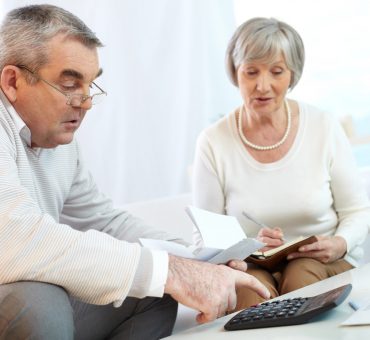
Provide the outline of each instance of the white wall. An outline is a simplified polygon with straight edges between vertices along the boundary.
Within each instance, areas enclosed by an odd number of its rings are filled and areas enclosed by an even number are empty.
[[[235,12],[238,24],[254,16],[273,17],[285,21],[296,29],[301,35],[305,45],[306,53],[306,61],[303,76],[299,84],[291,93],[291,97],[309,102],[339,116],[350,114],[356,116],[370,115],[370,91],[369,87],[370,65],[370,0],[329,0],[319,1],[301,0],[297,1],[285,0],[268,0],[251,2],[243,0],[235,0]]]
[[[224,71],[224,54],[227,42],[235,26],[232,0],[133,0],[77,1],[73,0],[33,1],[14,0],[1,3],[5,11],[25,4],[48,3],[59,5],[80,17],[94,30],[106,46],[100,51],[101,65],[104,70],[103,76],[97,81],[108,93],[106,100],[91,110],[77,135],[85,155],[85,159],[102,190],[114,199],[117,204],[180,193],[189,190],[187,170],[192,161],[196,137],[204,126],[210,124],[209,116],[217,117],[230,111],[239,99],[234,88],[229,84]]]
[[[189,190],[187,168],[192,161],[196,137],[203,128],[241,103],[238,92],[229,82],[224,72],[224,55],[227,43],[236,26],[234,8],[238,23],[252,16],[273,16],[286,21],[295,27],[303,37],[306,46],[307,60],[303,77],[290,96],[324,108],[336,114],[370,115],[370,101],[368,81],[370,72],[370,19],[370,0],[333,0],[317,1],[267,0],[263,1],[227,0],[128,0],[85,1],[65,0],[42,1],[5,0],[0,3],[4,12],[21,5],[47,2],[61,6],[81,17],[97,34],[106,45],[100,52],[104,75],[97,81],[108,93],[107,99],[88,114],[78,134],[86,160],[101,189],[121,205],[129,202],[176,194]],[[367,158],[366,152],[362,152],[362,158]]]

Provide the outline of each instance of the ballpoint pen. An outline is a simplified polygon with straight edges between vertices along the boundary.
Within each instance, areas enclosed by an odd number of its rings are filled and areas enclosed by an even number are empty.
[[[253,222],[259,226],[263,228],[271,228],[269,227],[263,223],[257,220],[244,211],[242,213],[245,217]]]
[[[244,211],[242,213],[245,217],[253,222],[262,228],[263,228],[274,229],[272,228],[271,228],[265,224],[257,220]],[[280,239],[283,241],[285,241],[285,238],[283,237]]]

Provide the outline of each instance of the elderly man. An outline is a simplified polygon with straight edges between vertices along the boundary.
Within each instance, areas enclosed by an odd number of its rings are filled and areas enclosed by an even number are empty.
[[[123,210],[113,209],[111,201],[100,193],[81,159],[79,147],[73,137],[86,113],[96,101],[106,94],[95,81],[102,71],[99,66],[97,49],[102,44],[95,35],[80,19],[60,8],[48,5],[36,5],[16,9],[8,13],[0,29],[0,70],[1,74],[0,111],[0,337],[7,339],[33,338],[38,339],[157,339],[170,334],[176,317],[177,301],[199,310],[198,322],[211,321],[236,306],[235,288],[241,286],[250,287],[263,297],[269,296],[266,290],[257,280],[243,272],[247,268],[240,262],[235,262],[234,269],[185,259],[141,247],[137,242],[140,236],[170,240],[170,236],[152,229]]]

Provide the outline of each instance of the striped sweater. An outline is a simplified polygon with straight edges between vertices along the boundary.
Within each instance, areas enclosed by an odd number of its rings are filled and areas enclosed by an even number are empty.
[[[78,145],[75,141],[67,145],[62,145],[52,149],[33,149],[27,145],[26,138],[22,137],[9,110],[9,104],[1,92],[0,106],[0,284],[18,281],[44,281],[64,287],[69,294],[87,303],[120,305],[126,296],[133,291],[132,284],[138,280],[150,281],[153,268],[151,256],[136,243],[139,237],[169,239],[168,235],[150,229],[140,220],[133,217],[127,212],[113,208],[112,202],[99,192],[91,176],[82,162]],[[131,295],[141,297],[147,295],[147,282],[143,282],[140,290]]]

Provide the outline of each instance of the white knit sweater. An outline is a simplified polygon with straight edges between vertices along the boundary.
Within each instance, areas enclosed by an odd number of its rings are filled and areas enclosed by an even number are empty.
[[[298,130],[292,147],[282,159],[271,163],[259,163],[248,153],[239,136],[234,111],[208,128],[199,136],[193,171],[194,205],[218,213],[236,216],[243,227],[247,236],[254,237],[258,234],[258,226],[245,218],[242,214],[243,210],[268,225],[281,227],[287,239],[299,236],[318,235],[340,235],[347,241],[348,252],[345,258],[354,266],[364,253],[360,245],[365,240],[370,222],[369,201],[358,173],[350,145],[338,122],[328,114],[304,103],[299,103],[300,120]]]
[[[0,160],[0,284],[24,280],[49,282],[63,287],[73,296],[86,302],[96,304],[107,304],[112,302],[119,306],[127,295],[142,297],[148,294],[148,288],[152,279],[153,261],[150,251],[140,247],[137,241],[139,237],[170,239],[168,235],[153,230],[125,211],[114,209],[110,200],[99,192],[91,176],[81,160],[80,152],[76,142],[50,149],[32,149],[26,142],[31,133],[26,126],[20,131],[15,122],[16,118],[3,93],[0,93]]]

